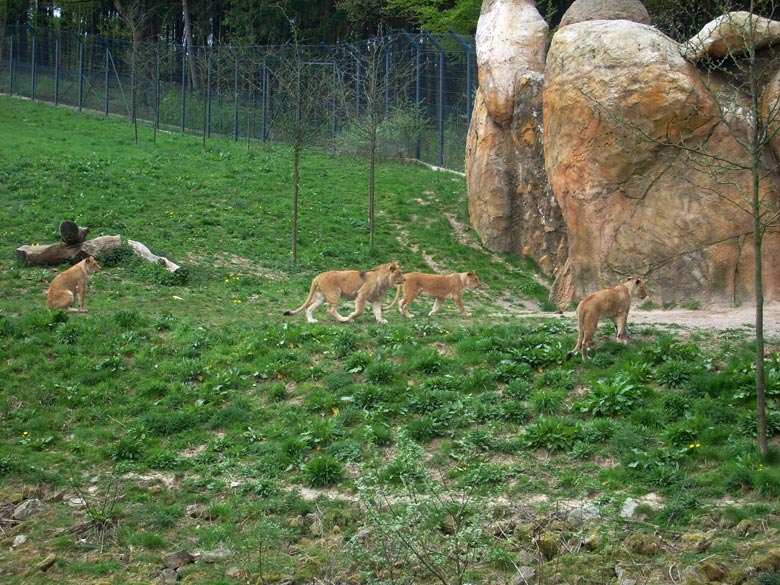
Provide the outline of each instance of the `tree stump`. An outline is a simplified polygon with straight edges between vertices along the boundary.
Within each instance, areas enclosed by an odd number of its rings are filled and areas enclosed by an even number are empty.
[[[66,245],[76,245],[84,242],[90,230],[88,227],[80,227],[74,222],[68,220],[61,222],[59,230],[63,241]]]

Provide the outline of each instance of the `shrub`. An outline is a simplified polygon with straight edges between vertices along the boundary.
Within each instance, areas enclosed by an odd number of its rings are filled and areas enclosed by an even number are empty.
[[[577,423],[565,419],[550,417],[540,417],[537,423],[527,427],[525,436],[526,444],[532,448],[544,448],[552,452],[559,451],[569,451],[577,441],[581,439],[581,426]]]
[[[348,356],[344,361],[344,366],[345,370],[351,373],[362,373],[367,367],[373,361],[371,355],[366,351],[357,351]]]
[[[546,371],[536,378],[534,382],[537,387],[547,387],[555,390],[568,391],[574,387],[575,383],[574,370],[552,369]]]
[[[612,380],[602,379],[595,382],[586,394],[583,400],[574,405],[582,412],[590,413],[594,416],[601,416],[610,417],[630,411],[646,393],[644,388],[635,386],[621,371]]]
[[[269,384],[266,390],[266,393],[269,401],[273,403],[278,403],[283,402],[287,399],[288,395],[287,390],[283,382],[274,382]]]
[[[362,460],[362,450],[359,443],[353,439],[343,439],[332,443],[327,449],[327,453],[339,462],[346,463],[353,463]]]
[[[377,384],[388,384],[397,376],[397,365],[391,361],[382,359],[365,366],[364,374],[367,381]]]
[[[612,438],[615,432],[615,423],[610,418],[595,418],[583,424],[582,431],[583,441],[590,444],[597,444],[602,443]]]
[[[561,411],[566,395],[563,391],[543,389],[532,393],[528,398],[536,413],[542,415],[548,415],[555,414]]]
[[[514,424],[521,424],[529,420],[530,414],[528,407],[524,402],[513,400],[509,400],[501,403],[500,410],[500,415],[501,419]]]
[[[530,381],[525,378],[518,378],[520,379],[515,379],[506,385],[504,392],[506,395],[517,401],[527,400],[530,395],[532,386]]]
[[[444,361],[443,357],[434,348],[424,348],[418,352],[418,354],[411,360],[411,370],[430,375],[438,373],[442,368]]]
[[[422,417],[413,419],[406,423],[406,431],[409,437],[414,440],[423,443],[432,440],[438,433],[433,419],[429,414]]]
[[[313,487],[328,487],[339,483],[344,477],[344,470],[341,464],[333,457],[329,455],[321,455],[313,458],[305,464],[303,470],[304,476],[308,484]]]
[[[651,345],[647,345],[642,348],[641,353],[647,362],[656,365],[672,360],[684,360],[689,362],[694,361],[700,357],[700,349],[698,345],[693,343],[681,343],[672,335],[665,334],[657,336],[655,344]]]
[[[662,385],[668,388],[681,388],[687,384],[695,370],[696,366],[687,361],[680,359],[676,359],[666,361],[658,367],[656,374],[656,380]]]

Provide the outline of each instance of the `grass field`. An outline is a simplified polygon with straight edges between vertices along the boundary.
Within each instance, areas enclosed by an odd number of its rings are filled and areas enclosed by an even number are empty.
[[[377,175],[377,248],[367,250],[367,164],[307,151],[303,163],[297,266],[291,260],[291,155],[285,149],[189,137],[141,129],[137,146],[128,123],[0,96],[0,284],[0,579],[5,583],[149,583],[165,578],[191,583],[780,583],[780,466],[775,445],[780,426],[780,359],[773,352],[767,360],[771,453],[764,461],[754,448],[755,406],[750,329],[709,333],[631,325],[632,344],[610,343],[611,327],[602,326],[592,361],[564,360],[575,340],[576,326],[553,312],[521,317],[519,309],[546,306],[548,281],[526,260],[490,253],[469,230],[464,178],[411,164],[383,163]],[[405,271],[477,271],[484,286],[464,295],[471,317],[462,317],[451,303],[431,319],[429,299],[417,299],[407,320],[393,308],[381,326],[367,313],[352,324],[335,323],[321,308],[317,325],[281,313],[302,303],[314,274],[336,268],[365,268],[396,259]],[[175,275],[137,257],[126,246],[99,260],[103,267],[90,282],[86,315],[45,309],[47,283],[64,267],[27,267],[15,260],[20,245],[55,243],[63,219],[91,228],[90,236],[122,235],[183,266]]]

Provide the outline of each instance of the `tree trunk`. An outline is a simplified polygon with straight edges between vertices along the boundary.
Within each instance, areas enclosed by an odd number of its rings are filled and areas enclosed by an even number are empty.
[[[121,247],[121,236],[101,236],[84,242],[71,244],[64,242],[48,245],[26,245],[16,248],[17,259],[27,265],[56,265],[69,261],[74,264],[88,256],[104,255]]]
[[[185,32],[185,42],[190,73],[190,81],[192,89],[197,90],[198,86],[195,63],[195,58],[190,12],[188,0],[182,0],[183,17]]]

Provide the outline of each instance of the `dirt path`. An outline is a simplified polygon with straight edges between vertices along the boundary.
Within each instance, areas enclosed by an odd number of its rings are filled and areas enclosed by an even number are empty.
[[[741,330],[752,331],[755,327],[755,306],[744,306],[738,307],[718,305],[711,305],[697,310],[681,309],[659,310],[645,311],[633,308],[629,316],[629,323],[667,324],[676,328],[682,328],[717,330]],[[764,322],[765,338],[780,339],[780,302],[765,303],[764,312]],[[574,318],[574,312],[566,312],[565,315]]]

